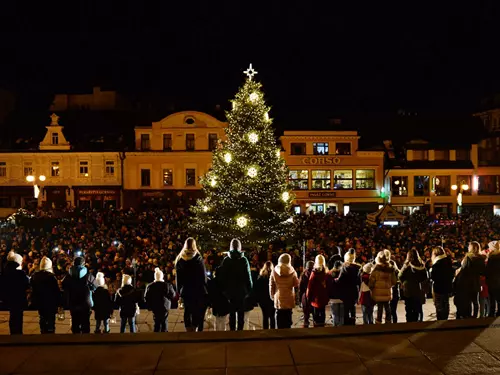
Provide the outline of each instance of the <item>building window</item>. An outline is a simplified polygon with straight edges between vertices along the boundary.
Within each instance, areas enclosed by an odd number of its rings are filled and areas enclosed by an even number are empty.
[[[334,189],[352,189],[353,187],[353,175],[352,170],[335,170],[334,173]]]
[[[195,169],[186,169],[186,186],[195,186],[196,184],[196,178]]]
[[[478,194],[483,195],[493,195],[500,194],[500,176],[492,175],[488,175],[484,176],[478,176]]]
[[[212,134],[209,134],[209,141],[208,146],[210,151],[212,151],[216,149],[217,148],[218,136],[218,135],[214,133],[210,133]]]
[[[356,170],[356,189],[373,190],[376,188],[375,185],[375,170],[373,169],[364,169],[360,170]]]
[[[80,177],[88,177],[89,175],[89,162],[87,161],[80,161],[79,166],[79,171]]]
[[[329,170],[313,170],[312,172],[311,170],[312,176],[312,189],[319,190],[325,190],[330,189],[331,185],[331,171]]]
[[[52,136],[52,144],[54,145],[58,145],[59,137],[58,138],[58,133],[52,133],[51,138]]]
[[[163,134],[163,150],[166,151],[172,151],[172,134]]]
[[[429,196],[430,190],[430,177],[428,176],[414,176],[414,196]]]
[[[150,138],[149,134],[141,134],[141,150],[150,150]]]
[[[291,143],[291,155],[306,155],[306,144],[304,143]]]
[[[186,134],[186,150],[189,151],[194,151],[195,149],[195,134]]]
[[[449,160],[449,150],[435,150],[434,152],[435,156],[435,160]]]
[[[7,177],[7,163],[5,162],[0,162],[0,177]]]
[[[308,190],[308,170],[290,170],[289,173],[289,179],[295,190]]]
[[[428,160],[428,150],[414,150],[413,153],[413,160]]]
[[[470,160],[470,151],[466,149],[462,149],[460,150],[456,150],[456,160],[466,161]]]
[[[313,151],[314,155],[328,155],[328,143],[313,143]]]
[[[171,169],[163,169],[163,185],[166,186],[173,186],[173,170]]]
[[[391,188],[392,196],[404,196],[404,197],[408,196],[408,177],[406,176],[393,176],[391,180]]]
[[[467,185],[469,187],[467,190],[463,190],[462,194],[465,195],[471,195],[472,187],[472,176],[470,175],[460,175],[462,176],[457,176],[457,182],[456,184],[458,189],[460,189],[463,185]]]
[[[114,176],[115,174],[115,162],[113,161],[106,161],[105,164],[105,175],[108,176]]]
[[[436,176],[434,179],[434,186],[435,194],[439,196],[449,196],[451,192],[451,180],[450,176]]]
[[[54,177],[59,177],[60,175],[60,168],[59,163],[58,161],[54,161],[52,162],[51,163],[51,176]]]
[[[23,173],[24,177],[26,177],[32,175],[33,175],[33,167],[32,162],[25,162],[24,165],[23,169]]]
[[[345,142],[337,142],[336,145],[336,155],[351,155],[351,143]]]
[[[146,187],[150,186],[151,184],[151,176],[150,169],[141,169],[141,186]]]

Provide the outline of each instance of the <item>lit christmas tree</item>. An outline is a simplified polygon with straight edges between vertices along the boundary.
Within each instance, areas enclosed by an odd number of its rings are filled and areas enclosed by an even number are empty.
[[[265,103],[260,83],[254,81],[253,76],[257,73],[251,66],[245,72],[248,77],[232,102],[233,106],[231,111],[227,112],[228,126],[225,131],[227,137],[213,153],[212,169],[200,180],[205,194],[205,199],[200,199],[192,209],[195,215],[191,223],[191,230],[204,239],[224,244],[234,237],[248,243],[261,243],[271,241],[288,234],[292,226],[291,213],[291,202],[293,198],[288,178],[288,170],[276,142],[271,125],[272,121],[269,117],[269,108]]]

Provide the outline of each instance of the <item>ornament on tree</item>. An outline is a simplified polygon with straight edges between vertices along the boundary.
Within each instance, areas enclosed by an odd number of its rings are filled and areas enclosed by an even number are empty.
[[[209,210],[209,208],[206,204],[205,206],[204,204],[203,209],[204,212],[208,212]]]
[[[210,182],[210,184],[213,188],[214,187],[217,185],[217,182],[215,178],[212,178]]]
[[[246,217],[242,216],[239,216],[236,221],[238,226],[241,228],[243,228],[247,226],[248,224],[248,219]]]
[[[232,160],[232,156],[231,153],[227,152],[226,152],[224,156],[224,158],[225,162],[229,164]]]
[[[252,132],[249,133],[248,136],[249,141],[254,144],[258,142],[259,138],[258,134],[257,133],[252,131]]]
[[[289,192],[286,191],[282,193],[282,200],[286,202],[289,200],[290,196]]]
[[[253,178],[257,176],[257,168],[253,167],[252,167],[248,168],[248,169],[247,173],[249,177]]]
[[[250,94],[249,97],[250,101],[253,103],[255,103],[258,99],[258,94],[254,92]]]

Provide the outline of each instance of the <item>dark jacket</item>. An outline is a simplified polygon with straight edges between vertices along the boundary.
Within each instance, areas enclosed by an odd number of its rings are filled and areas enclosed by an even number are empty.
[[[427,270],[423,264],[419,266],[411,264],[405,264],[402,268],[399,274],[399,278],[401,282],[402,286],[402,294],[404,298],[421,298],[421,284],[428,279]]]
[[[433,283],[433,290],[436,294],[440,294],[447,295],[451,294],[453,289],[452,282],[453,282],[454,272],[451,259],[445,255],[435,257],[434,262],[429,272],[430,278]]]
[[[255,283],[254,288],[255,293],[258,304],[264,309],[269,308],[274,306],[274,302],[271,297],[269,291],[270,275],[264,276],[260,275]]]
[[[500,252],[496,251],[488,253],[488,259],[485,270],[486,282],[490,291],[496,291],[500,290]]]
[[[140,301],[139,293],[130,285],[125,285],[117,291],[115,297],[115,301],[119,308],[121,318],[128,318],[135,317],[137,312],[137,306]]]
[[[207,277],[205,268],[202,257],[198,252],[192,257],[194,258],[179,259],[175,266],[176,272],[176,284],[177,292],[184,301],[184,303],[192,304],[197,303],[205,303],[207,298]]]
[[[113,302],[112,297],[106,287],[100,286],[95,291],[93,295],[95,318],[97,320],[105,320],[110,319],[113,314],[114,306]]]
[[[312,269],[305,269],[301,276],[300,275],[299,286],[299,297],[300,301],[307,300],[306,295],[307,290],[309,281],[310,278],[312,273]]]
[[[12,261],[8,261],[5,268],[2,278],[0,293],[2,293],[2,299],[6,306],[10,310],[23,310],[28,307],[27,298],[27,292],[30,286],[30,282],[28,277],[23,270],[18,270],[19,264]]]
[[[85,266],[74,266],[69,270],[69,274],[64,279],[62,285],[65,296],[65,298],[68,308],[73,311],[80,310],[91,310],[93,306],[92,294],[95,289],[95,277],[91,274],[90,274]]]
[[[471,253],[467,253],[467,254],[462,262],[461,269],[460,273],[461,273],[459,288],[464,288],[463,292],[478,293],[481,291],[480,276],[485,275],[486,267],[485,262],[486,258],[481,255],[475,255]]]
[[[337,269],[333,268],[330,274],[331,280],[331,281],[328,286],[329,286],[329,298],[331,299],[335,299],[343,301],[345,297],[344,296],[344,291],[341,285],[338,281],[338,277],[340,274],[340,269]]]
[[[246,296],[250,294],[253,285],[250,270],[249,262],[242,252],[238,251],[230,251],[227,257],[225,257],[217,272],[218,272],[217,277],[221,278],[221,284],[224,295],[231,301],[238,303],[239,301],[243,302]]]
[[[226,296],[222,292],[221,286],[219,284],[220,280],[216,275],[216,277],[208,280],[208,288],[209,302],[212,308],[212,312],[214,316],[219,317],[226,316],[230,311],[230,305],[228,300]]]
[[[349,304],[353,304],[358,300],[359,292],[360,280],[359,273],[361,266],[356,263],[343,263],[338,280],[340,287],[344,289],[343,294],[343,302]]]
[[[145,294],[146,303],[148,310],[155,312],[163,313],[171,309],[172,302],[176,296],[176,294],[172,284],[162,281],[155,281],[147,287]]]
[[[338,253],[331,256],[328,261],[328,267],[329,269],[333,269],[336,261],[344,262],[343,261],[343,259],[341,255],[340,254],[340,250],[338,250]]]
[[[51,272],[43,270],[44,271],[35,272],[30,281],[32,289],[31,298],[32,306],[37,309],[37,310],[55,314],[61,304],[61,292],[55,275]]]

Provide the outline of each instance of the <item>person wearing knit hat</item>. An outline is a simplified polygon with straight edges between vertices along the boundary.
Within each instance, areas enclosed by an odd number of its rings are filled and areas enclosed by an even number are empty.
[[[110,320],[114,310],[113,303],[112,299],[107,287],[104,275],[102,272],[98,272],[96,276],[95,284],[97,288],[96,289],[93,296],[94,304],[94,311],[96,323],[95,333],[97,334],[110,332]],[[103,330],[101,332],[101,325],[103,326]]]
[[[361,305],[363,317],[363,324],[374,324],[373,315],[374,305],[373,300],[371,297],[371,292],[369,286],[368,287],[370,275],[374,266],[373,263],[366,263],[363,267],[360,276],[361,280],[360,293],[359,304]]]
[[[390,323],[392,318],[390,304],[392,293],[392,287],[397,283],[397,278],[394,269],[387,258],[385,251],[380,251],[376,257],[376,264],[370,275],[369,282],[369,287],[371,291],[371,296],[377,307],[377,314],[376,323],[381,325],[384,309],[385,311],[385,315],[386,323]]]
[[[350,248],[346,254],[344,256],[344,262],[347,263],[355,263],[356,259],[356,252],[354,248]]]
[[[23,257],[11,250],[7,257],[7,262],[2,277],[0,289],[3,295],[3,300],[10,314],[9,321],[10,335],[23,334],[23,312],[28,307],[27,296],[27,291],[29,288],[29,279],[25,272],[22,269]]]
[[[40,332],[43,334],[48,334],[55,333],[55,322],[57,311],[61,304],[61,292],[56,278],[52,269],[52,262],[48,257],[43,257],[40,262],[40,268],[31,278],[32,294],[31,292],[32,305],[38,310],[39,316]]]
[[[356,304],[358,300],[360,283],[359,272],[361,268],[360,264],[356,263],[356,249],[350,248],[344,257],[345,261],[342,267],[337,281],[343,286],[344,320],[344,325],[354,325],[356,318]]]
[[[398,274],[399,276],[399,270],[397,265],[391,258],[392,255],[390,250],[384,248],[383,252],[391,265],[394,269],[395,274],[398,281],[392,288],[392,294],[390,303],[392,323],[398,323],[397,307],[400,299],[400,288]]]
[[[145,299],[148,310],[153,311],[154,327],[154,332],[168,332],[168,320],[169,310],[171,309],[172,303],[176,296],[175,291],[171,283],[164,281],[164,274],[159,268],[155,268],[154,273],[155,281],[147,286],[145,293]]]
[[[131,333],[136,333],[136,316],[139,310],[138,305],[140,301],[140,297],[139,294],[132,285],[132,276],[124,274],[122,280],[122,286],[117,292],[115,298],[115,304],[119,307],[120,313],[121,322],[120,329],[120,333],[125,333],[126,327],[128,323]]]
[[[276,321],[278,329],[291,328],[293,322],[292,319],[292,311],[295,306],[295,290],[299,285],[299,280],[296,272],[291,264],[291,258],[289,254],[285,253],[278,258],[278,263],[271,274],[270,283],[270,294],[274,302],[276,310]]]

